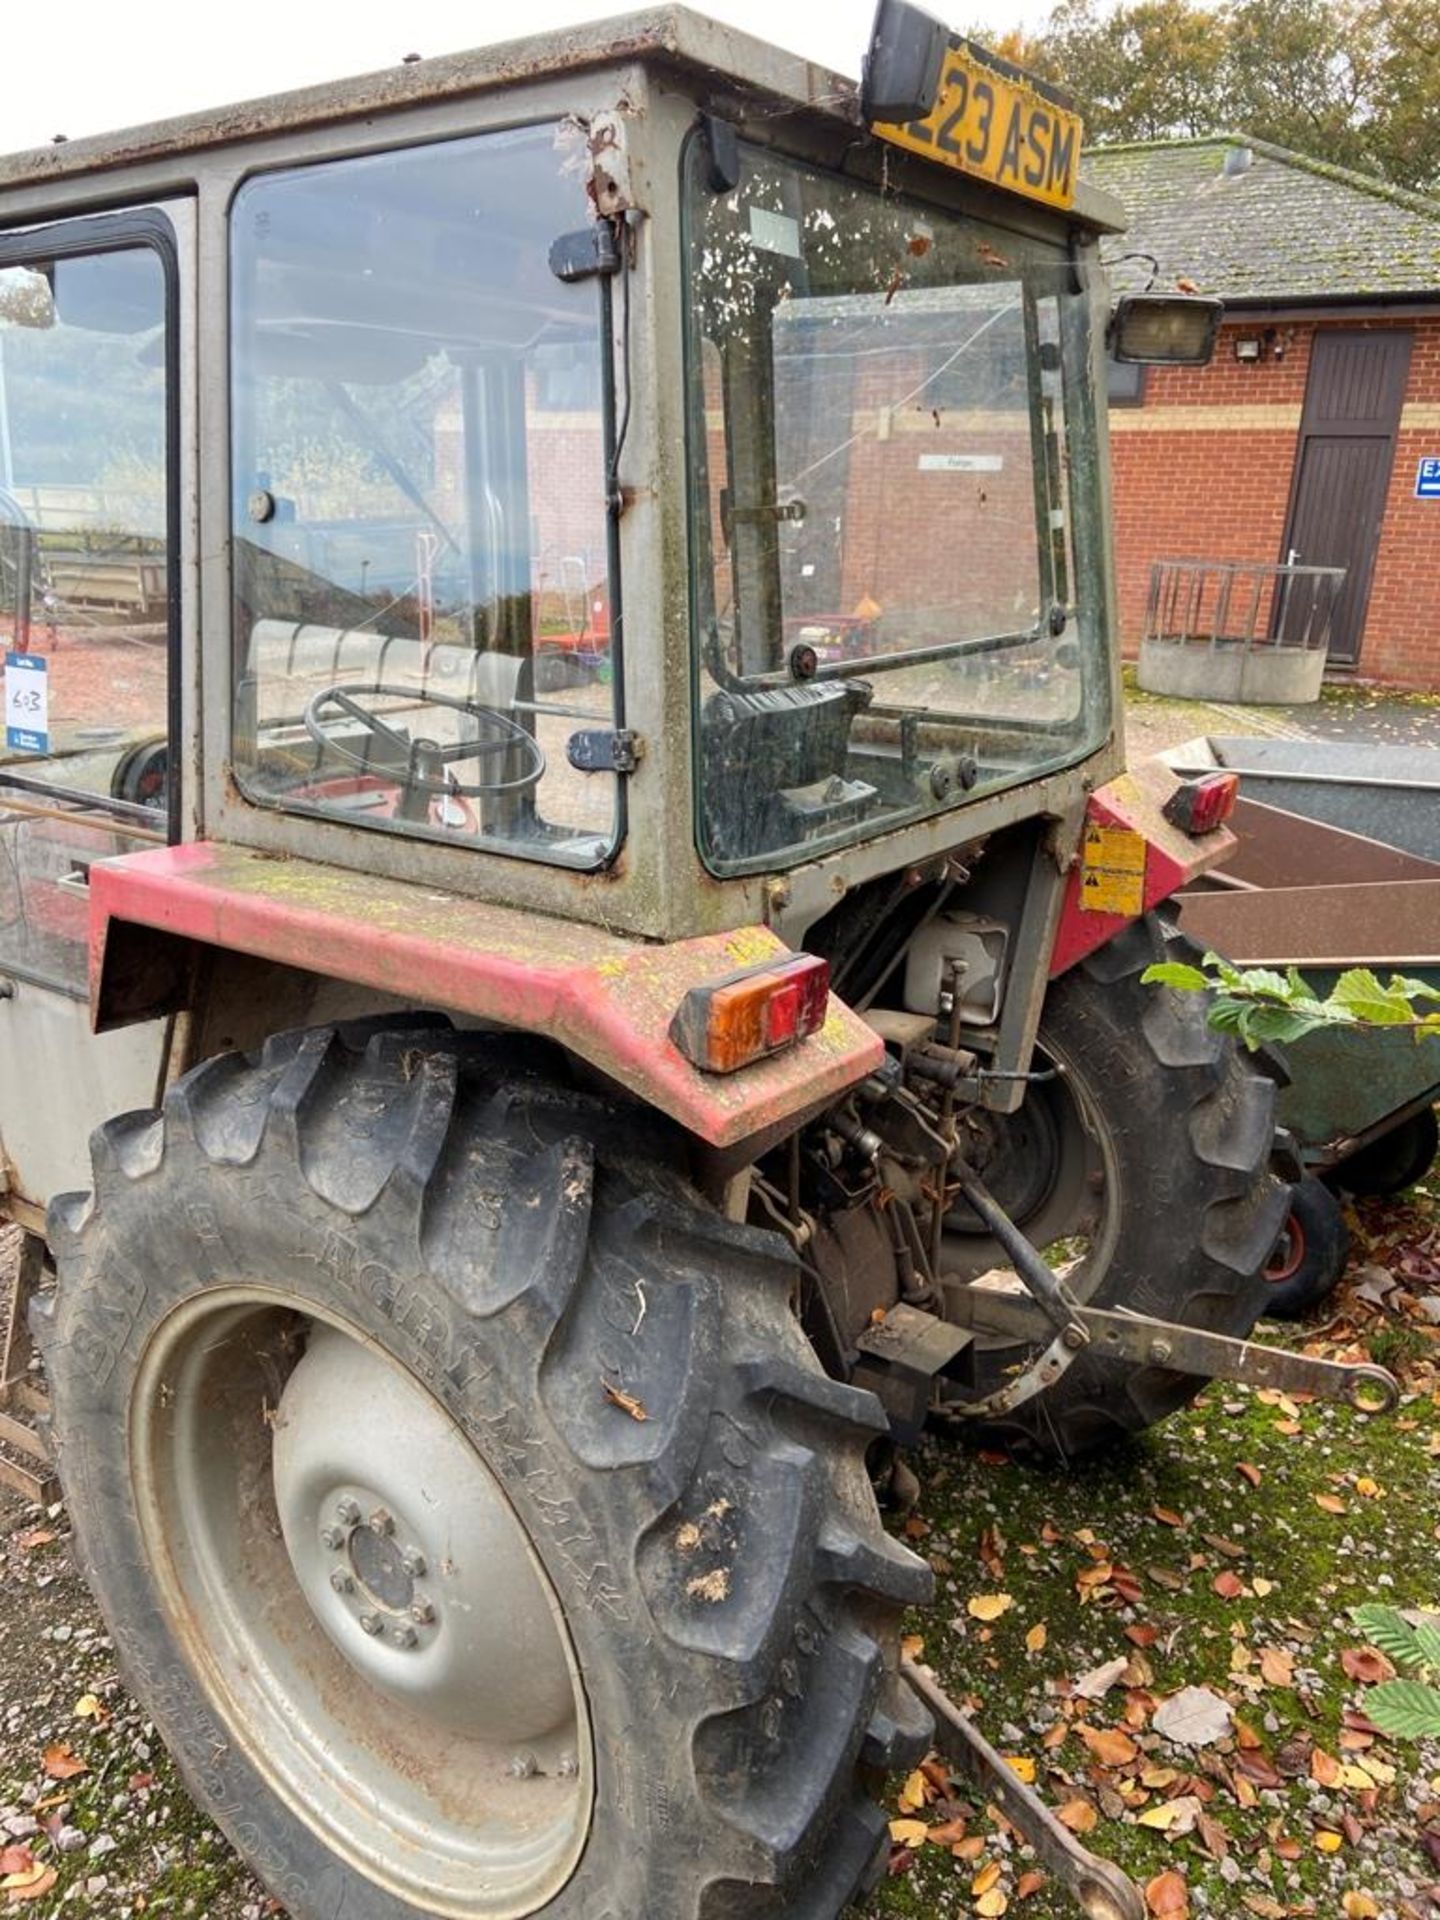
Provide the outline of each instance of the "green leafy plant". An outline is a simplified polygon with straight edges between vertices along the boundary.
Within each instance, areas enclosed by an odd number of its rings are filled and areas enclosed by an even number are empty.
[[[1370,968],[1351,968],[1342,973],[1329,995],[1321,997],[1294,967],[1282,972],[1273,969],[1237,967],[1214,952],[1207,952],[1199,965],[1182,962],[1162,962],[1145,969],[1143,982],[1212,995],[1208,1022],[1217,1029],[1235,1033],[1251,1051],[1266,1042],[1291,1042],[1321,1028],[1408,1028],[1420,1037],[1440,1035],[1440,991],[1426,982],[1394,974],[1384,984]]]
[[[1432,1683],[1440,1678],[1440,1623],[1426,1619],[1414,1625],[1395,1607],[1372,1603],[1350,1609],[1350,1615],[1372,1645],[1399,1666],[1411,1670],[1417,1677],[1388,1680],[1370,1688],[1365,1697],[1365,1711],[1376,1727],[1388,1735],[1412,1740],[1440,1738],[1440,1687]]]

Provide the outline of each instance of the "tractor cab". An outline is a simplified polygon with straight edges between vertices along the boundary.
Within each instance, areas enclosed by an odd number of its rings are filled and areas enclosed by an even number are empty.
[[[573,35],[564,63],[538,41],[513,62],[445,62],[258,111],[242,138],[224,118],[190,123],[159,152],[91,140],[0,163],[0,611],[14,715],[2,768],[127,831],[286,852],[668,938],[764,917],[764,877],[803,868],[809,898],[832,901],[862,865],[894,867],[1058,806],[1117,765],[1101,384],[1110,315],[1098,247],[1119,216],[1077,180],[1079,125],[1060,100],[956,41],[910,121],[869,132],[858,95],[773,51],[679,12]]]

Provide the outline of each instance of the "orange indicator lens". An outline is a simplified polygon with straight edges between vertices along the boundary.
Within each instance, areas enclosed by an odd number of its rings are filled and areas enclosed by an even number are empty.
[[[813,956],[798,955],[786,960],[768,961],[687,992],[671,1024],[670,1036],[681,1053],[702,1071],[730,1073],[792,1045],[817,1031],[825,1020],[829,989],[829,963]]]

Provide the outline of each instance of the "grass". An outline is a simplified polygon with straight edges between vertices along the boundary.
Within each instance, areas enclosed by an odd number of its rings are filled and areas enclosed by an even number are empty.
[[[1345,1752],[1343,1715],[1363,1708],[1364,1686],[1346,1676],[1340,1655],[1362,1644],[1347,1609],[1368,1600],[1440,1608],[1440,1330],[1369,1313],[1344,1296],[1322,1345],[1354,1352],[1362,1330],[1371,1355],[1404,1374],[1408,1391],[1398,1414],[1373,1418],[1330,1403],[1277,1404],[1277,1395],[1213,1382],[1192,1408],[1125,1448],[1062,1476],[929,1440],[914,1462],[924,1493],[907,1531],[937,1571],[937,1606],[912,1621],[926,1661],[1004,1751],[1035,1763],[1039,1791],[1054,1806],[1085,1797],[1100,1815],[1085,1843],[1144,1882],[1172,1867],[1185,1876],[1192,1914],[1339,1917],[1345,1892],[1369,1894],[1383,1920],[1424,1910],[1403,1903],[1436,1875],[1417,1838],[1424,1820],[1440,1821],[1440,1750],[1396,1742]],[[1237,1742],[1193,1749],[1170,1747],[1148,1728],[1155,1702],[1187,1685],[1224,1695],[1278,1771],[1276,1784],[1237,1792]],[[925,1844],[864,1909],[869,1918],[985,1911],[971,1892],[978,1864]],[[971,1826],[1004,1869],[998,1888],[1016,1920],[1072,1920],[1077,1910],[1053,1882],[1020,1899],[1014,1884],[1030,1860],[977,1808]],[[1178,1839],[1142,1824],[1139,1816],[1194,1786],[1193,1775],[1228,1858],[1193,1834]],[[1097,1764],[1075,1730],[1082,1720],[1092,1727],[1129,1726],[1142,1757],[1119,1771]],[[1312,1776],[1310,1748],[1351,1763],[1379,1758],[1378,1788],[1322,1788]],[[1074,1699],[1074,1679],[1119,1654],[1132,1659],[1126,1679],[1093,1705]],[[1401,1211],[1407,1244],[1436,1245],[1440,1183]],[[969,1616],[970,1598],[1003,1591],[1013,1604],[991,1625]],[[1290,1658],[1292,1684],[1270,1684],[1260,1665],[1263,1650]],[[1147,1791],[1139,1770],[1159,1764],[1182,1777]],[[1120,1586],[1092,1580],[1098,1562],[1119,1571]],[[1036,1651],[1026,1636],[1043,1624],[1046,1643]],[[1396,1208],[1383,1209],[1386,1234],[1393,1237]],[[1316,1330],[1287,1330],[1292,1344]]]

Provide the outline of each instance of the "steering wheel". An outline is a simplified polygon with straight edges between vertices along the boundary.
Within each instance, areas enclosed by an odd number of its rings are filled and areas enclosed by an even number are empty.
[[[308,702],[303,717],[308,734],[322,749],[369,775],[390,770],[335,738],[330,730],[341,719],[359,723],[368,733],[387,744],[401,759],[397,777],[411,793],[460,798],[515,791],[535,786],[546,770],[546,755],[534,736],[513,718],[488,705],[439,693],[376,682],[334,685],[317,691]],[[420,705],[441,707],[467,716],[481,724],[481,737],[445,745],[425,737],[411,737],[359,702],[361,697],[384,697]],[[519,747],[526,757],[521,771],[510,777],[461,783],[449,772],[452,765],[472,760],[480,762]]]

